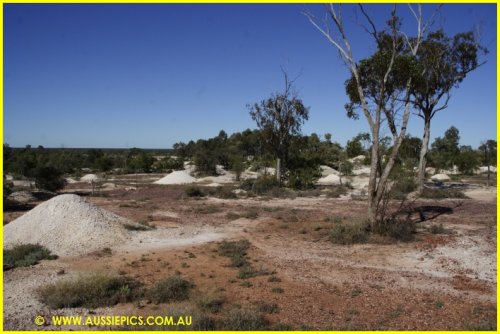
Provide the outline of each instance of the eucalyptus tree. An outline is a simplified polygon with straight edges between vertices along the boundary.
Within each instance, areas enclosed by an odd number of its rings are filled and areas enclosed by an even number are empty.
[[[326,22],[324,26],[320,26],[311,12],[305,13],[309,20],[326,38],[338,51],[344,63],[350,71],[351,77],[346,86],[351,102],[346,105],[349,116],[355,117],[361,111],[369,125],[371,140],[371,161],[368,191],[368,219],[373,230],[383,219],[382,201],[387,192],[388,178],[398,155],[400,147],[405,136],[411,111],[410,92],[412,81],[410,76],[403,76],[398,75],[400,65],[414,60],[429,24],[423,22],[422,8],[419,4],[416,10],[412,5],[408,6],[415,19],[417,28],[417,35],[411,39],[401,29],[401,23],[396,12],[397,7],[394,5],[385,29],[378,31],[374,22],[362,5],[359,5],[368,25],[366,29],[375,41],[377,47],[375,53],[365,60],[357,61],[353,54],[352,48],[342,18],[342,6],[330,4],[326,6],[327,16],[332,23]],[[383,123],[389,126],[389,130],[393,137],[393,146],[379,179],[377,177],[377,169],[380,165],[380,158],[379,149]],[[404,79],[403,88],[393,81]],[[409,54],[405,53],[405,49],[411,50]],[[402,101],[398,108],[397,101]],[[375,76],[367,75],[376,72]],[[336,30],[332,31],[330,24]]]
[[[281,185],[283,179],[283,172],[286,168],[293,137],[301,135],[301,126],[309,118],[309,109],[305,107],[302,101],[293,87],[294,80],[291,80],[286,72],[282,70],[284,76],[285,86],[283,91],[272,94],[269,98],[248,106],[250,115],[261,131],[263,143],[271,149],[277,160],[276,176]]]
[[[412,101],[417,111],[417,115],[424,120],[424,128],[423,137],[419,160],[417,182],[417,192],[422,193],[429,145],[431,122],[436,113],[447,108],[452,88],[458,87],[468,74],[483,64],[479,62],[480,55],[489,52],[479,44],[477,35],[472,31],[459,33],[451,37],[447,36],[443,30],[438,30],[428,34],[421,43],[416,56],[415,69],[411,72],[413,77],[412,88]]]

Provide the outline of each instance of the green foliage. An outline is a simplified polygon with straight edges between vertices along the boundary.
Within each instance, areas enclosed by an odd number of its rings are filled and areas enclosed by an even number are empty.
[[[204,310],[202,311],[207,311],[211,313],[218,313],[221,311],[225,301],[222,297],[215,296],[212,294],[201,294],[196,297],[196,303],[200,309]]]
[[[353,139],[347,141],[346,147],[346,151],[347,157],[352,158],[361,155],[365,154],[366,152],[365,148],[363,146],[363,142],[368,143],[370,142],[370,135],[367,133],[359,133],[359,134],[352,138]]]
[[[460,152],[456,160],[456,164],[459,171],[463,174],[469,175],[473,175],[476,168],[479,167],[480,162],[480,158],[477,152],[476,152],[469,146],[463,146],[460,148]]]
[[[50,260],[57,259],[57,255],[53,255],[50,250],[49,250],[43,246],[36,244],[22,244],[13,247],[12,249],[4,249],[3,254],[3,269],[4,271],[12,269],[18,267],[27,267],[33,265],[38,264],[40,260],[46,259]]]
[[[463,192],[462,190],[458,189],[440,189],[424,188],[422,193],[421,196],[422,198],[433,199],[439,199],[456,198],[463,199],[468,198]]]
[[[289,172],[288,179],[288,184],[287,184],[290,188],[299,190],[306,189],[311,189],[315,187],[314,183],[321,175],[320,171],[319,166],[315,168],[307,168],[295,169]]]
[[[225,241],[221,242],[218,246],[218,252],[220,256],[230,257],[231,261],[231,266],[236,267],[241,267],[245,266],[249,264],[246,258],[247,251],[250,246],[250,242],[245,239],[237,241]]]
[[[248,308],[234,308],[229,311],[227,317],[223,321],[222,325],[223,329],[228,330],[243,330],[247,331],[258,330],[264,330],[268,324],[268,322],[265,318],[261,312]]]
[[[158,163],[156,169],[159,170],[165,171],[166,170],[180,170],[184,169],[184,162],[182,158],[166,157],[165,157]]]
[[[274,189],[279,188],[279,183],[274,176],[270,175],[262,175],[254,179],[248,179],[243,181],[240,186],[242,190],[243,189],[247,191],[251,191],[258,195],[262,195],[268,193]]]
[[[383,236],[387,236],[393,239],[398,241],[402,241],[406,242],[414,240],[416,231],[416,225],[413,221],[409,220],[404,220],[393,218],[387,218],[382,221],[378,221],[375,225],[375,229],[374,232],[379,234]]]
[[[204,197],[205,195],[205,193],[197,186],[189,186],[189,187],[185,189],[185,194],[189,197]]]
[[[276,93],[267,99],[252,105],[248,105],[250,115],[261,131],[261,145],[268,148],[276,158],[281,160],[283,170],[287,169],[288,159],[294,136],[300,136],[302,124],[309,119],[309,110],[293,91],[293,81],[290,81],[286,73],[284,71],[285,89],[283,92]],[[280,170],[277,174],[280,175]],[[280,185],[282,180],[280,179]]]
[[[155,304],[166,303],[185,300],[189,298],[189,294],[192,287],[191,283],[177,275],[174,275],[161,280],[152,287],[146,292],[146,296]]]
[[[487,166],[490,165],[496,166],[497,147],[497,143],[496,140],[489,140],[482,142],[479,148],[479,150],[481,153],[481,163]]]
[[[62,171],[55,167],[51,166],[42,166],[44,167],[39,167],[35,169],[34,175],[35,179],[35,183],[38,188],[50,191],[56,191],[61,189],[65,187],[65,182]]]
[[[430,229],[428,230],[433,234],[450,234],[450,230],[449,230],[445,228],[444,227],[442,223],[438,224],[440,225],[431,225]]]
[[[39,289],[38,294],[40,301],[53,309],[82,307],[87,308],[93,308],[107,306],[112,306],[121,302],[128,302],[138,299],[142,294],[141,284],[136,281],[120,276],[115,277],[107,274],[99,273],[94,273],[89,275],[81,276],[75,279],[67,280],[62,280]]]
[[[335,244],[340,244],[347,245],[360,243],[364,243],[368,240],[367,223],[360,221],[359,222],[343,223],[335,224],[332,229],[330,233],[330,241]]]
[[[459,140],[460,138],[458,129],[452,126],[445,133],[444,138],[437,137],[431,146],[431,150],[429,156],[430,163],[435,167],[441,169],[447,169],[451,168],[455,165],[460,153],[459,144]]]

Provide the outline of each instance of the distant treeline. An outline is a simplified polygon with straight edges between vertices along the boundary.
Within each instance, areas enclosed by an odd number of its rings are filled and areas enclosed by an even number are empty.
[[[71,175],[78,176],[88,172],[111,173],[146,173],[157,172],[162,173],[184,168],[184,163],[188,161],[194,164],[199,175],[213,175],[217,173],[216,166],[221,165],[227,170],[234,171],[238,177],[247,168],[258,169],[264,167],[275,167],[276,159],[268,140],[269,134],[262,130],[249,129],[229,135],[222,129],[216,137],[194,141],[175,143],[172,149],[141,149],[137,148],[125,149],[45,148],[41,146],[36,147],[14,148],[4,143],[4,173],[34,179],[41,169],[49,167],[62,175]],[[349,159],[361,155],[365,155],[365,163],[369,165],[371,141],[369,133],[360,133],[347,142],[345,147],[332,140],[332,135],[327,133],[322,136],[314,133],[310,135],[291,136],[291,144],[285,156],[286,175],[289,185],[297,188],[310,187],[320,175],[320,165],[326,165],[338,170],[345,175],[349,175],[353,167]],[[496,141],[490,139],[478,149],[474,149],[469,146],[459,146],[459,130],[452,126],[443,137],[436,138],[428,155],[428,165],[441,169],[450,169],[456,166],[463,174],[470,174],[480,165],[496,165]],[[418,163],[421,144],[421,138],[406,136],[397,163],[410,172]],[[382,155],[390,153],[392,146],[391,138],[381,138],[380,150]]]

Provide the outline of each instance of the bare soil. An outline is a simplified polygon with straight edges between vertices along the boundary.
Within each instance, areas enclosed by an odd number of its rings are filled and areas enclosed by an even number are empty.
[[[134,180],[137,190],[126,190],[126,184],[97,196],[87,196],[88,201],[136,222],[146,222],[157,227],[149,231],[138,231],[132,242],[112,248],[112,254],[95,253],[76,257],[66,257],[27,268],[18,268],[4,273],[4,330],[60,329],[50,324],[40,329],[33,323],[34,316],[41,314],[48,318],[51,314],[77,315],[82,314],[156,314],[159,306],[140,302],[93,310],[75,309],[51,310],[36,300],[36,290],[39,286],[81,273],[102,270],[132,277],[148,285],[170,275],[179,274],[193,283],[198,293],[215,293],[225,300],[224,311],[238,305],[254,305],[262,301],[278,304],[279,312],[265,316],[273,324],[286,324],[295,329],[358,330],[462,330],[495,329],[497,316],[496,297],[497,270],[496,265],[496,188],[476,187],[464,200],[423,200],[413,205],[452,208],[449,212],[418,224],[415,242],[390,242],[383,238],[364,244],[347,246],[333,244],[328,240],[333,224],[362,220],[367,209],[364,201],[318,197],[287,199],[252,198],[234,199],[202,198],[186,198],[183,186],[144,185]],[[270,275],[261,275],[243,280],[237,279],[238,269],[229,266],[229,259],[216,254],[219,241],[247,239],[251,244],[248,254],[253,267],[264,272],[271,272],[281,281],[269,282]],[[440,224],[451,234],[431,234],[429,227]],[[85,184],[71,184],[66,192],[89,190]],[[4,224],[19,215],[19,211],[4,213]]]

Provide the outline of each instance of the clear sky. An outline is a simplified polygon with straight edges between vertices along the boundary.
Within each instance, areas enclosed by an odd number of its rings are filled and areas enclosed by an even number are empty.
[[[299,75],[296,86],[305,105],[310,106],[310,119],[303,127],[303,133],[332,133],[332,139],[342,144],[358,133],[368,129],[366,120],[362,117],[356,121],[347,118],[343,107],[348,100],[345,94],[344,83],[349,74],[335,50],[301,13],[307,8],[321,17],[324,13],[322,5],[259,5],[255,4],[205,5],[152,4],[148,5],[92,4],[4,4],[4,143],[17,147],[26,145],[51,147],[170,148],[175,142],[216,136],[222,128],[229,134],[256,126],[249,115],[246,105],[262,100],[284,86],[280,66],[287,68],[291,76]],[[496,138],[496,5],[450,4],[443,7],[435,24],[451,34],[479,27],[482,43],[491,51],[485,58],[487,63],[468,76],[458,89],[453,90],[448,109],[437,114],[432,125],[432,137],[441,136],[452,124],[460,130],[461,143],[477,147],[482,140]],[[357,60],[367,56],[373,51],[373,42],[360,26],[361,17],[353,5],[344,5],[346,28]],[[390,7],[386,5],[365,5],[379,25],[387,19]],[[406,5],[398,5],[405,31],[415,32],[415,25]],[[412,117],[409,128],[411,135],[421,136],[423,125],[420,118]],[[424,12],[428,18],[435,7],[426,4]]]

